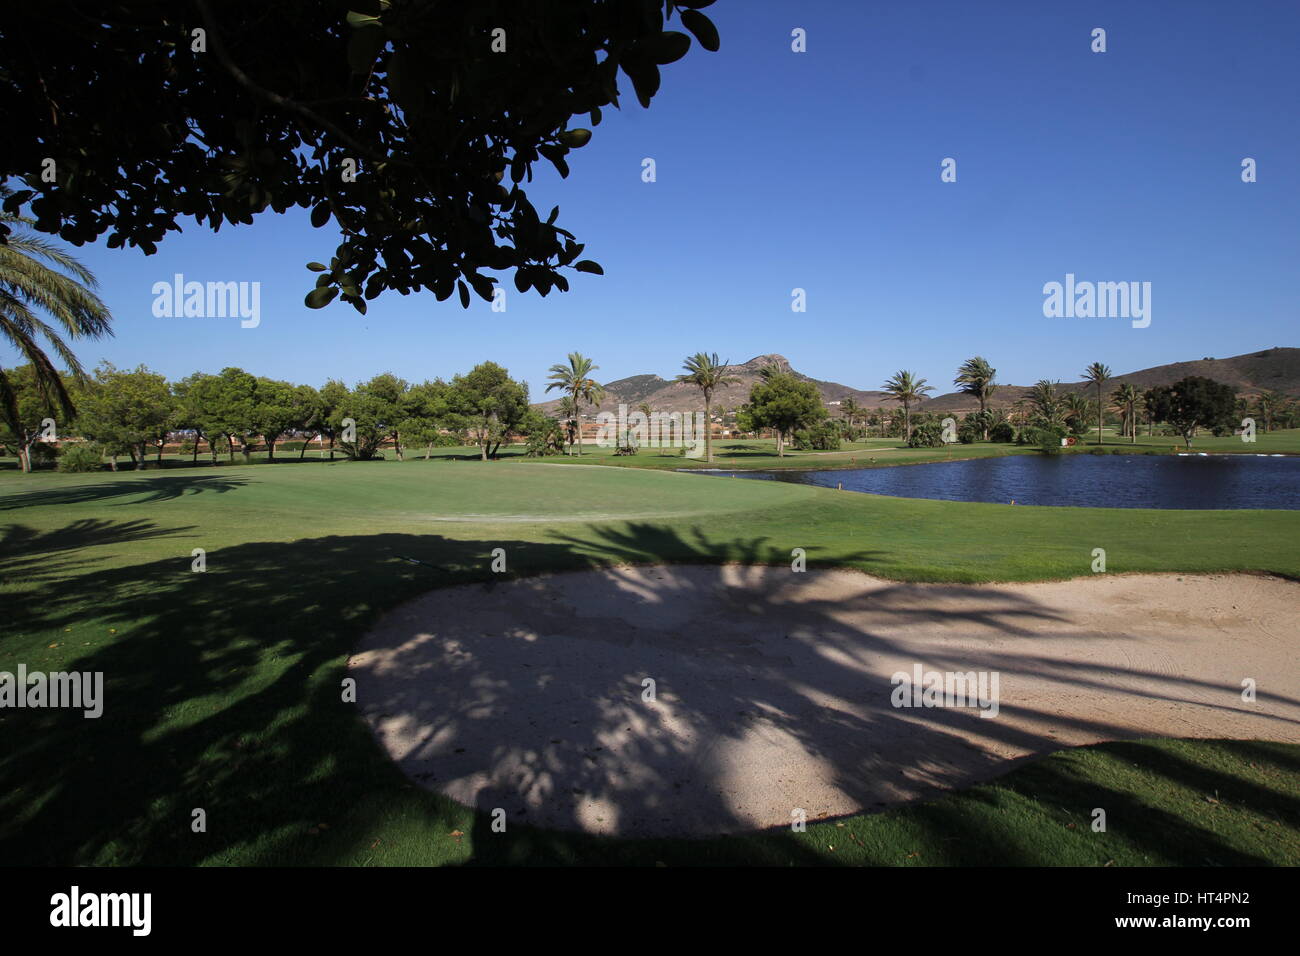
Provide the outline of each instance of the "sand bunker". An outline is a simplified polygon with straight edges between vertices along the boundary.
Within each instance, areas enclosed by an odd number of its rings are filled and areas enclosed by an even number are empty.
[[[853,572],[719,566],[660,566],[565,574],[438,590],[393,611],[370,633],[349,663],[361,710],[383,746],[414,781],[481,809],[503,808],[511,821],[619,835],[705,835],[789,824],[797,807],[813,820],[920,798],[997,776],[1018,758],[1098,741],[1146,736],[1261,738],[1300,742],[1299,583],[1249,575],[1103,576],[1056,583],[981,586],[897,584]],[[924,671],[998,673],[998,715],[982,718],[980,706],[895,707],[894,673]],[[1242,701],[1242,681],[1257,682],[1257,700]],[[644,700],[647,678],[654,680],[655,700]]]

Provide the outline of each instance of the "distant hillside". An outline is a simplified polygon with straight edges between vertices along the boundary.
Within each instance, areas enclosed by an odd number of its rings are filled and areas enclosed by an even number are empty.
[[[1274,348],[1224,359],[1212,358],[1169,364],[1118,375],[1106,384],[1107,393],[1126,381],[1142,389],[1168,384],[1190,375],[1201,375],[1236,387],[1242,396],[1254,396],[1267,389],[1300,396],[1300,348]],[[729,373],[741,380],[714,393],[714,408],[731,410],[745,403],[762,367],[774,365],[814,384],[827,404],[851,397],[863,408],[896,407],[882,391],[857,389],[847,385],[816,379],[792,369],[786,357],[775,353],[758,356],[742,364],[728,366]],[[605,384],[606,397],[599,407],[584,406],[584,416],[603,411],[615,411],[621,402],[633,409],[644,402],[657,411],[681,412],[698,410],[702,406],[698,388],[653,374],[640,374]],[[955,391],[937,395],[917,407],[928,411],[961,413],[979,408],[975,399]],[[1000,385],[992,400],[994,405],[1009,405],[1028,394],[1028,385]],[[1062,391],[1082,391],[1088,386],[1084,382],[1062,383]],[[538,405],[547,412],[555,415],[558,398]]]
[[[593,415],[601,411],[616,411],[621,402],[634,411],[640,403],[648,403],[655,411],[672,412],[696,411],[701,408],[701,394],[695,386],[651,374],[643,374],[605,383],[605,400],[598,406],[584,406],[584,415]],[[756,357],[742,364],[727,366],[728,373],[740,381],[715,391],[713,402],[715,410],[734,409],[748,401],[750,390],[759,379],[761,369],[769,365],[774,365],[814,384],[826,402],[835,402],[851,396],[862,405],[874,407],[880,404],[885,396],[881,392],[859,390],[837,383],[818,380],[794,371],[785,357],[778,354],[769,354]],[[545,411],[555,415],[559,398],[538,404]]]
[[[1241,397],[1253,397],[1264,391],[1272,390],[1291,395],[1300,394],[1300,348],[1273,348],[1223,359],[1204,358],[1200,360],[1174,363],[1117,375],[1105,384],[1107,395],[1122,383],[1130,383],[1142,390],[1158,385],[1168,385],[1187,376],[1202,376],[1236,387]],[[978,409],[978,401],[957,391],[934,396],[920,406],[929,412],[966,412]],[[993,405],[1009,405],[1030,393],[1030,386],[1000,385],[993,398]],[[1060,391],[1092,394],[1096,389],[1081,381],[1062,383]]]

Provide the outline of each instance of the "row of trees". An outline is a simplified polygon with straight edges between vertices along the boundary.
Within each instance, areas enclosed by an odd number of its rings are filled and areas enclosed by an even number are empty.
[[[23,470],[31,469],[33,453],[48,449],[42,437],[80,437],[98,445],[113,459],[126,454],[141,469],[151,449],[160,457],[168,436],[181,432],[196,463],[205,443],[213,462],[239,449],[246,459],[261,445],[271,460],[287,435],[303,438],[299,458],[313,440],[349,458],[368,460],[390,445],[400,459],[409,446],[473,443],[488,460],[512,434],[528,439],[531,453],[581,452],[579,421],[584,404],[599,403],[605,392],[592,376],[598,366],[576,351],[551,369],[547,391],[562,391],[558,422],[530,406],[528,386],[495,363],[485,361],[466,374],[412,385],[387,372],[351,388],[334,379],[319,388],[256,376],[236,367],[214,374],[196,373],[174,383],[142,366],[128,372],[103,363],[88,380],[71,375],[62,395],[48,386],[35,363],[5,372],[10,407],[0,427],[0,444],[18,455]],[[980,401],[980,409],[960,421],[958,440],[1048,440],[1070,434],[1082,436],[1096,423],[1099,444],[1107,410],[1113,413],[1123,435],[1136,442],[1139,421],[1167,423],[1190,444],[1198,428],[1229,435],[1247,414],[1259,415],[1261,430],[1293,426],[1300,417],[1300,406],[1278,393],[1266,392],[1251,402],[1236,397],[1232,387],[1198,377],[1141,391],[1128,382],[1103,395],[1111,370],[1096,362],[1084,372],[1098,398],[1061,390],[1060,383],[1042,379],[1009,408],[992,406],[996,371],[978,355],[961,366],[954,384]],[[763,369],[746,403],[735,411],[735,427],[742,432],[773,431],[781,457],[792,439],[801,447],[834,449],[842,438],[856,438],[858,422],[921,445],[939,443],[939,416],[924,412],[914,421],[911,406],[933,389],[909,371],[899,371],[884,388],[903,407],[901,419],[847,400],[839,406],[844,420],[834,424],[816,386],[774,366]],[[710,424],[714,390],[738,381],[714,352],[688,356],[678,379],[700,388]],[[712,461],[712,427],[705,433],[706,459]]]
[[[995,383],[996,371],[984,357],[976,356],[961,364],[953,383],[959,391],[975,397],[979,403],[982,418],[987,419],[990,400],[999,386]],[[899,370],[881,386],[892,400],[900,404],[904,411],[903,437],[910,438],[912,433],[911,420],[911,405],[922,400],[934,390],[925,379],[919,378],[911,371]],[[984,440],[989,440],[989,430],[986,424],[981,433]]]
[[[1092,420],[1096,422],[1096,442],[1100,444],[1107,410],[1115,414],[1123,434],[1135,443],[1140,415],[1145,415],[1149,431],[1157,421],[1170,423],[1189,444],[1198,429],[1205,428],[1219,434],[1229,434],[1247,415],[1259,415],[1262,432],[1271,429],[1278,420],[1287,428],[1300,419],[1300,405],[1276,391],[1266,391],[1252,401],[1237,397],[1234,388],[1203,377],[1191,376],[1169,386],[1157,386],[1140,392],[1132,383],[1121,383],[1105,397],[1104,388],[1113,377],[1110,367],[1095,361],[1084,370],[1084,382],[1096,391],[1093,399],[1076,392],[1061,392],[1059,382],[1039,380],[1026,398],[1015,401],[1011,410],[992,410],[990,403],[997,388],[996,371],[984,357],[976,356],[962,363],[953,382],[959,391],[977,398],[980,411],[968,417],[986,441],[999,421],[1017,419],[1020,425],[1084,434]],[[911,371],[900,370],[881,387],[903,409],[902,438],[912,438],[912,406],[923,400],[934,389]],[[850,425],[866,412],[849,398],[840,406]],[[875,415],[877,422],[883,426],[883,416]]]
[[[196,373],[174,383],[143,366],[123,371],[106,362],[89,379],[68,385],[73,416],[42,387],[36,369],[29,364],[7,373],[14,393],[17,429],[7,422],[0,430],[0,443],[16,453],[24,470],[30,470],[33,453],[47,437],[79,437],[99,445],[109,456],[129,455],[137,468],[142,468],[151,449],[160,457],[168,436],[181,432],[196,462],[205,442],[214,463],[223,452],[233,459],[237,447],[248,460],[255,447],[264,446],[269,459],[274,459],[277,445],[290,434],[304,438],[298,457],[302,457],[310,440],[327,441],[330,452],[365,461],[379,456],[381,448],[391,444],[400,459],[406,447],[444,442],[476,444],[484,459],[493,456],[510,434],[553,436],[559,425],[530,407],[527,383],[512,379],[505,367],[485,361],[466,374],[412,385],[387,372],[351,388],[334,379],[319,388],[256,376],[238,368],[227,368],[216,374]]]
[[[1244,418],[1258,410],[1264,420],[1261,431],[1268,431],[1287,404],[1273,393],[1265,393],[1253,402],[1237,396],[1234,387],[1200,376],[1189,376],[1167,386],[1156,386],[1141,392],[1132,383],[1122,383],[1109,393],[1109,409],[1102,390],[1110,371],[1103,366],[1090,367],[1090,382],[1098,390],[1094,401],[1074,392],[1061,393],[1059,382],[1039,380],[1026,398],[1016,402],[1021,419],[1031,425],[1064,434],[1082,435],[1095,417],[1099,445],[1106,410],[1114,413],[1121,433],[1135,444],[1140,419],[1145,417],[1150,435],[1156,422],[1168,423],[1189,445],[1199,429],[1206,429],[1217,435],[1231,435]],[[1290,413],[1300,418],[1300,408]]]

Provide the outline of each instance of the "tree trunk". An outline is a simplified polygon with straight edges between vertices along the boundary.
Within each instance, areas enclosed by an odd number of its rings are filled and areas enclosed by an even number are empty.
[[[574,410],[575,442],[576,454],[581,457],[581,428],[578,399],[578,396],[575,391],[574,398]]]
[[[301,446],[299,459],[302,460],[305,458],[305,452],[311,440],[315,439],[304,439],[302,446]],[[319,432],[316,437],[319,438]]]
[[[903,404],[905,415],[905,433],[904,435],[905,443],[909,440],[911,435],[910,422],[910,404],[905,400]]]
[[[263,438],[268,448],[268,461],[274,461],[274,447],[275,441],[267,439],[265,435]]]
[[[31,469],[30,446],[20,444],[18,448],[18,453],[21,473],[30,473]]]
[[[195,429],[194,444],[192,460],[192,464],[196,465],[201,441],[203,437],[201,431]]]
[[[400,437],[400,432],[395,430],[393,434],[393,438],[398,461],[404,461],[404,457]]]
[[[117,460],[118,456],[115,452],[110,457],[110,463],[111,471],[115,473],[118,471],[117,464]]]
[[[1102,387],[1100,381],[1097,386],[1098,402],[1098,432],[1097,443],[1100,447],[1102,441],[1103,403],[1101,393]]]
[[[987,420],[986,415],[987,413],[986,400],[982,395],[980,398],[981,421],[983,428],[983,440],[988,442],[989,436],[989,430],[987,426]]]
[[[705,391],[705,420],[704,424],[705,432],[706,463],[712,463],[713,461],[711,442],[712,433],[711,424],[711,393]]]

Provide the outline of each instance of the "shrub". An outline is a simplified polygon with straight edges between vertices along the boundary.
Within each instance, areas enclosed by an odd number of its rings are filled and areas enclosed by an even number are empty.
[[[911,436],[907,442],[908,447],[915,448],[941,447],[944,443],[942,439],[942,430],[940,425],[936,423],[924,423],[915,427]]]
[[[58,453],[56,447],[51,443],[36,441],[29,449],[30,460],[33,468],[45,467],[54,463]]]
[[[1061,450],[1061,439],[1067,435],[1067,429],[1062,426],[1048,427],[1026,426],[1020,430],[1016,440],[1017,445],[1037,445],[1041,451],[1047,454],[1059,454]]]
[[[559,454],[561,452],[543,435],[536,434],[528,437],[525,452],[526,457],[540,457]]]
[[[990,432],[990,441],[998,443],[1012,443],[1015,439],[1015,430],[1010,423],[1005,421],[994,425]]]
[[[69,444],[63,447],[58,457],[57,468],[58,472],[93,472],[101,470],[104,466],[103,457],[103,450],[99,445],[88,442],[79,442],[74,444]]]
[[[793,442],[796,449],[803,450],[834,451],[839,450],[841,446],[841,434],[839,428],[832,422],[826,421],[806,429],[796,431],[793,436]]]

